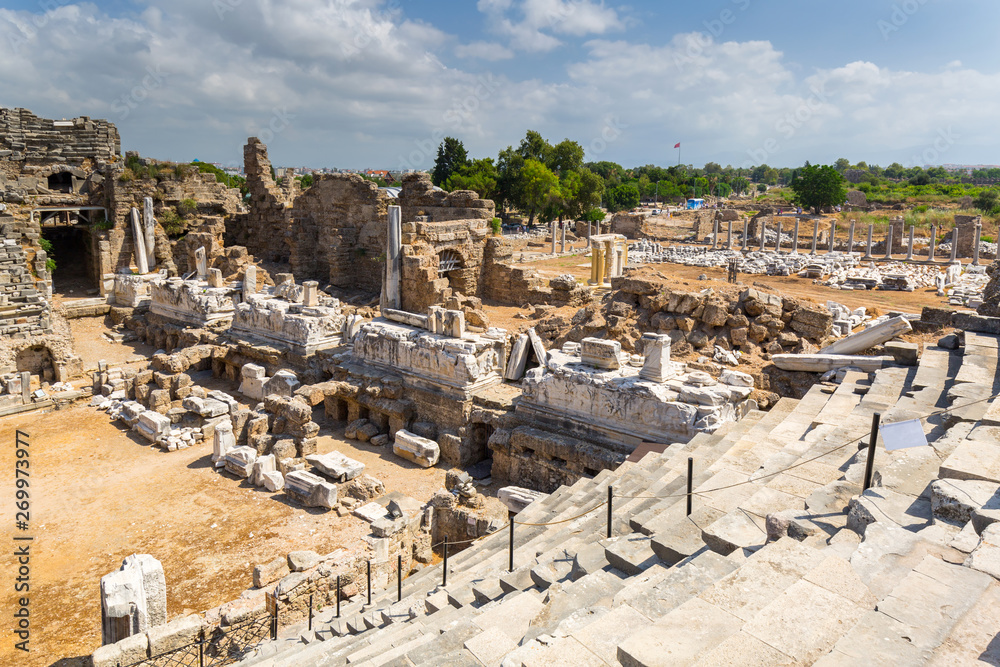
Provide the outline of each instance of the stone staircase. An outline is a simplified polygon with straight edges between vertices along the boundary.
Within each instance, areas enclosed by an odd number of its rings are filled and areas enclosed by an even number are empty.
[[[310,634],[302,623],[287,629],[243,666],[328,665],[452,666],[643,665],[962,664],[978,660],[1000,665],[1000,584],[991,576],[963,566],[968,551],[957,547],[967,530],[932,517],[930,482],[954,470],[943,463],[987,440],[977,430],[997,427],[983,418],[1000,404],[963,407],[985,368],[996,372],[999,351],[980,336],[970,336],[964,356],[929,347],[916,368],[886,368],[873,376],[850,372],[838,387],[816,385],[800,400],[782,399],[769,413],[755,411],[717,431],[559,489],[516,515],[514,569],[508,572],[508,530],[501,530],[449,559],[446,588],[441,565],[425,568],[404,581],[400,603],[394,589],[374,596],[370,607],[362,597],[344,602],[339,620],[331,608],[318,613]],[[877,486],[861,494],[867,439],[876,411],[889,423],[940,412],[923,423],[930,447],[876,452]],[[693,513],[686,516],[687,458],[694,459]],[[607,539],[607,487],[614,488],[612,537]]]

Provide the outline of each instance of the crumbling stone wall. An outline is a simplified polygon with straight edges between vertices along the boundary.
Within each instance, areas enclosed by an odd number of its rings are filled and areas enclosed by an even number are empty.
[[[509,305],[583,305],[591,300],[591,292],[586,287],[578,284],[572,276],[563,276],[551,279],[542,276],[533,268],[512,266],[513,260],[513,247],[510,241],[501,237],[494,237],[486,239],[480,292],[481,298],[497,303]]]
[[[286,241],[286,234],[291,228],[291,204],[298,191],[293,179],[283,187],[276,184],[271,174],[272,167],[267,152],[267,148],[257,137],[251,137],[244,148],[244,166],[247,186],[250,196],[249,202],[250,212],[231,221],[227,228],[226,245],[238,245],[246,247],[250,253],[265,261],[287,263],[291,254],[291,249]]]
[[[644,215],[621,212],[614,215],[610,222],[611,233],[624,235],[629,239],[636,240],[642,238],[645,219]]]
[[[373,183],[356,174],[318,175],[312,187],[296,198],[288,214],[288,230],[280,237],[286,240],[291,268],[297,279],[328,282],[338,287],[380,291],[386,247],[389,197]]]
[[[973,251],[975,243],[975,234],[976,226],[982,224],[982,216],[954,215],[954,222],[955,226],[958,230],[958,257],[963,258],[968,258],[973,256]]]
[[[88,117],[80,117],[67,121],[56,121],[40,118],[24,108],[0,108],[0,157],[12,161],[22,161],[27,165],[42,165],[54,162],[64,162],[75,165],[82,165],[87,159],[111,161],[119,154],[121,145],[119,133],[114,125],[104,120],[93,120]]]
[[[425,173],[414,173],[403,176],[398,203],[402,210],[402,220],[406,222],[425,217],[431,222],[442,222],[460,220],[477,220],[488,221],[495,217],[495,207],[493,201],[480,199],[474,191],[461,190],[448,193],[436,187],[432,184],[430,175]]]

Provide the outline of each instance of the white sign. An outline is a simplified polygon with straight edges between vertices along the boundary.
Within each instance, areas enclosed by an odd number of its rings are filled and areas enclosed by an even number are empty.
[[[883,439],[884,445],[887,451],[923,446],[927,447],[928,443],[919,419],[879,425],[879,429]]]

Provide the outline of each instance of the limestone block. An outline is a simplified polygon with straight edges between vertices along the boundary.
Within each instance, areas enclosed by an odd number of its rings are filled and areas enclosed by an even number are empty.
[[[318,281],[306,281],[302,283],[303,293],[303,306],[308,307],[315,307],[319,305],[319,298]]]
[[[463,311],[447,310],[443,314],[443,334],[453,338],[463,338],[465,334],[465,317]]]
[[[438,462],[440,455],[440,448],[436,442],[416,435],[406,430],[401,430],[396,433],[393,448],[395,454],[425,468],[432,467]]]
[[[621,342],[589,337],[581,340],[581,359],[583,363],[598,368],[616,370],[621,368],[620,356],[621,352]]]
[[[508,486],[500,489],[497,494],[497,497],[511,512],[518,513],[524,509],[534,501],[544,498],[548,495],[537,491],[515,486]]]
[[[754,388],[754,380],[751,375],[737,371],[731,370],[724,370],[720,377],[720,382],[727,385],[739,387],[745,387]]]
[[[229,405],[221,401],[209,398],[200,398],[193,396],[189,396],[183,400],[182,406],[189,411],[206,418],[211,418],[229,414]]]
[[[163,625],[152,627],[147,631],[149,642],[150,655],[160,655],[193,643],[198,639],[203,626],[203,621],[200,615],[194,614],[177,618]]]
[[[276,459],[273,454],[269,454],[256,459],[253,464],[250,480],[255,486],[262,487],[265,485],[265,476],[267,473],[276,472],[277,468]]]
[[[821,350],[821,354],[830,355],[852,355],[861,353],[870,348],[888,341],[902,334],[911,332],[912,328],[907,318],[900,316],[885,321],[868,329],[846,337]]]
[[[645,358],[639,378],[653,382],[662,383],[674,376],[676,371],[670,360],[671,339],[669,335],[654,334],[649,336],[644,336],[644,349]]]
[[[371,502],[357,508],[352,511],[352,515],[365,521],[372,523],[376,521],[387,517],[391,518],[386,508],[376,502]]]
[[[875,372],[894,360],[891,356],[866,356],[831,354],[776,354],[771,358],[774,365],[780,369],[792,371],[824,372],[850,366],[865,372]]]
[[[225,466],[225,458],[230,451],[236,448],[237,443],[233,427],[231,421],[227,420],[216,425],[213,435],[213,451],[212,460],[216,467],[220,468]]]
[[[111,644],[124,638],[117,635],[123,624],[118,620],[128,616],[128,622],[124,624],[130,634],[144,631],[149,628],[166,622],[166,590],[162,564],[150,555],[139,554],[126,557],[120,569],[102,577],[100,582],[102,613],[102,639],[105,644]]]
[[[336,451],[332,451],[326,454],[305,456],[306,460],[325,475],[343,483],[358,477],[363,472],[365,465]]]
[[[324,507],[328,509],[333,509],[337,503],[338,490],[335,484],[326,482],[315,474],[300,470],[287,473],[285,477],[285,493],[307,506],[314,507]]]
[[[282,490],[284,487],[284,477],[280,471],[275,471],[269,472],[263,474],[264,487],[271,492],[276,492]]]
[[[102,646],[95,650],[92,656],[91,667],[115,667],[142,662],[148,658],[149,641],[146,633],[139,633],[123,639],[117,642]]]
[[[207,281],[209,287],[216,288],[221,288],[225,285],[221,270],[213,268],[209,270]]]
[[[971,520],[973,512],[981,508],[1000,509],[1000,484],[988,481],[977,480],[940,479],[932,482],[931,495],[932,510],[935,517],[959,524],[963,524]]]
[[[256,565],[253,572],[253,583],[255,588],[262,588],[281,579],[285,576],[290,573],[290,570],[287,558],[278,557],[267,563]]]
[[[136,425],[136,430],[147,439],[154,443],[158,440],[170,430],[171,422],[169,418],[152,410],[148,410],[141,413],[138,418]]]
[[[295,391],[299,388],[300,384],[295,373],[289,370],[280,370],[264,384],[264,396],[275,395],[289,397],[293,396]]]
[[[226,470],[242,478],[246,478],[250,476],[253,470],[253,466],[257,458],[257,450],[248,446],[234,448],[227,453],[224,460]]]
[[[302,572],[310,569],[318,565],[322,560],[320,555],[313,551],[304,550],[290,552],[287,557],[288,568],[293,572]]]

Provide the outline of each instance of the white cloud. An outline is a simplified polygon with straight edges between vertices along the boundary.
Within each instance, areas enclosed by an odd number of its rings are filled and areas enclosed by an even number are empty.
[[[495,42],[490,42],[478,41],[467,44],[455,46],[455,55],[460,58],[473,58],[491,61],[507,60],[514,57],[513,51]]]
[[[522,0],[516,4],[508,0],[480,0],[477,7],[486,14],[495,32],[509,39],[511,48],[527,52],[545,52],[553,50],[563,43],[555,35],[579,37],[590,35],[601,35],[614,30],[620,30],[625,27],[616,10],[604,6],[604,3],[591,0]],[[510,14],[517,14],[517,19],[511,19]]]

